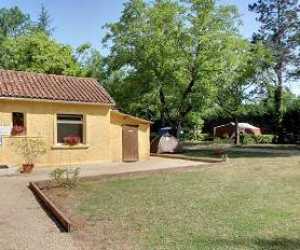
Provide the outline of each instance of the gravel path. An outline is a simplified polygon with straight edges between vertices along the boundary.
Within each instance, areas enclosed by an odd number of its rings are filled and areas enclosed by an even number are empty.
[[[36,180],[47,179],[52,169],[40,169],[35,171],[30,175],[26,176],[22,175],[10,177],[0,177],[0,250],[83,250],[83,248],[75,244],[72,238],[71,234],[61,232],[54,222],[52,221],[41,207],[27,186],[30,181]],[[130,164],[122,163],[113,163],[95,166],[85,166],[81,168],[81,176],[88,176],[112,173],[132,172],[146,169],[150,170],[197,165],[201,165],[201,163],[182,160],[178,160],[157,158],[152,158],[148,161],[140,162]]]
[[[27,187],[28,178],[24,177],[0,177],[0,235],[0,250],[37,250],[41,249],[46,250],[71,250],[76,249],[70,234],[62,233],[41,207]]]

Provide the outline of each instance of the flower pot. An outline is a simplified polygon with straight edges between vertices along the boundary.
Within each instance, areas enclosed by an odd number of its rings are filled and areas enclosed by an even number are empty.
[[[34,164],[23,164],[22,167],[21,173],[31,173],[33,168],[34,168]]]
[[[12,136],[22,135],[24,134],[26,130],[25,127],[21,126],[17,126],[17,125],[13,127],[11,133]]]
[[[80,138],[77,136],[69,135],[71,136],[64,137],[63,139],[65,144],[71,146],[78,145],[76,144],[80,143]]]

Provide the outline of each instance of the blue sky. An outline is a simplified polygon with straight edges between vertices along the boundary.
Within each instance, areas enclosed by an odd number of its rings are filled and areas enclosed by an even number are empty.
[[[24,12],[29,13],[34,20],[36,19],[40,11],[41,4],[44,4],[48,10],[52,18],[52,25],[55,27],[54,36],[58,41],[69,44],[76,47],[85,42],[89,42],[96,48],[105,53],[105,49],[101,45],[101,41],[106,31],[101,28],[107,23],[115,21],[120,17],[123,5],[126,0],[0,0],[0,8],[4,7],[19,6]],[[245,37],[250,38],[253,33],[258,27],[254,14],[248,11],[248,4],[255,0],[218,0],[222,4],[234,4],[239,8],[243,25],[241,28],[241,32]],[[296,92],[300,94],[300,85],[299,83],[292,89]]]
[[[62,42],[70,44],[75,47],[85,42],[91,42],[93,46],[103,50],[100,42],[105,32],[102,28],[106,23],[118,20],[120,16],[125,0],[46,0],[0,0],[0,7],[9,7],[17,5],[25,12],[30,14],[34,20],[37,18],[42,3],[46,6],[52,18],[52,23],[55,28],[54,37]],[[247,37],[251,37],[253,32],[257,27],[254,14],[247,11],[248,5],[245,0],[220,0],[221,3],[228,4],[234,4],[239,7],[243,21],[245,25],[241,32]]]

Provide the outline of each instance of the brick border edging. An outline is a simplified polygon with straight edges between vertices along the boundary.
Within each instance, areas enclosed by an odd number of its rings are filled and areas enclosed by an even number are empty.
[[[52,215],[55,219],[62,227],[66,232],[72,232],[77,228],[75,223],[62,211],[55,204],[42,190],[46,188],[54,188],[59,186],[53,185],[50,180],[43,180],[41,181],[29,182],[29,187],[33,193],[41,203],[41,204],[48,213]],[[123,177],[138,176],[146,174],[165,173],[169,172],[174,171],[188,170],[201,167],[201,168],[205,166],[208,167],[208,165],[192,165],[190,166],[182,166],[163,169],[154,169],[138,171],[127,172],[112,174],[107,174],[91,176],[85,176],[80,178],[80,181],[94,181],[107,179],[117,177]]]
[[[209,163],[220,163],[224,162],[223,160],[203,159],[197,157],[189,156],[174,154],[165,154],[155,153],[151,153],[150,156],[155,157],[167,158],[172,159],[177,159],[193,161]]]

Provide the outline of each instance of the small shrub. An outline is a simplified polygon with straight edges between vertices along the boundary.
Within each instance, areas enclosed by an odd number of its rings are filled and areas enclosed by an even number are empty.
[[[209,139],[209,134],[203,133],[195,133],[191,132],[189,136],[189,140],[194,141],[208,141]]]
[[[271,144],[273,140],[273,135],[267,135],[269,134],[263,135],[259,135],[245,134],[241,134],[241,143],[244,144]]]
[[[270,134],[266,134],[264,135],[260,135],[256,136],[257,143],[262,144],[271,144],[273,141],[274,135]]]
[[[217,137],[214,138],[214,143],[217,144],[231,144],[233,142],[231,138],[227,137],[223,138]]]
[[[256,136],[255,136],[251,134],[241,134],[240,136],[240,140],[242,144],[257,144]]]
[[[56,169],[50,173],[50,177],[53,182],[58,185],[61,186],[68,188],[73,188],[77,186],[79,182],[79,180],[80,168],[78,168],[72,169],[68,168],[62,169],[58,168]]]

